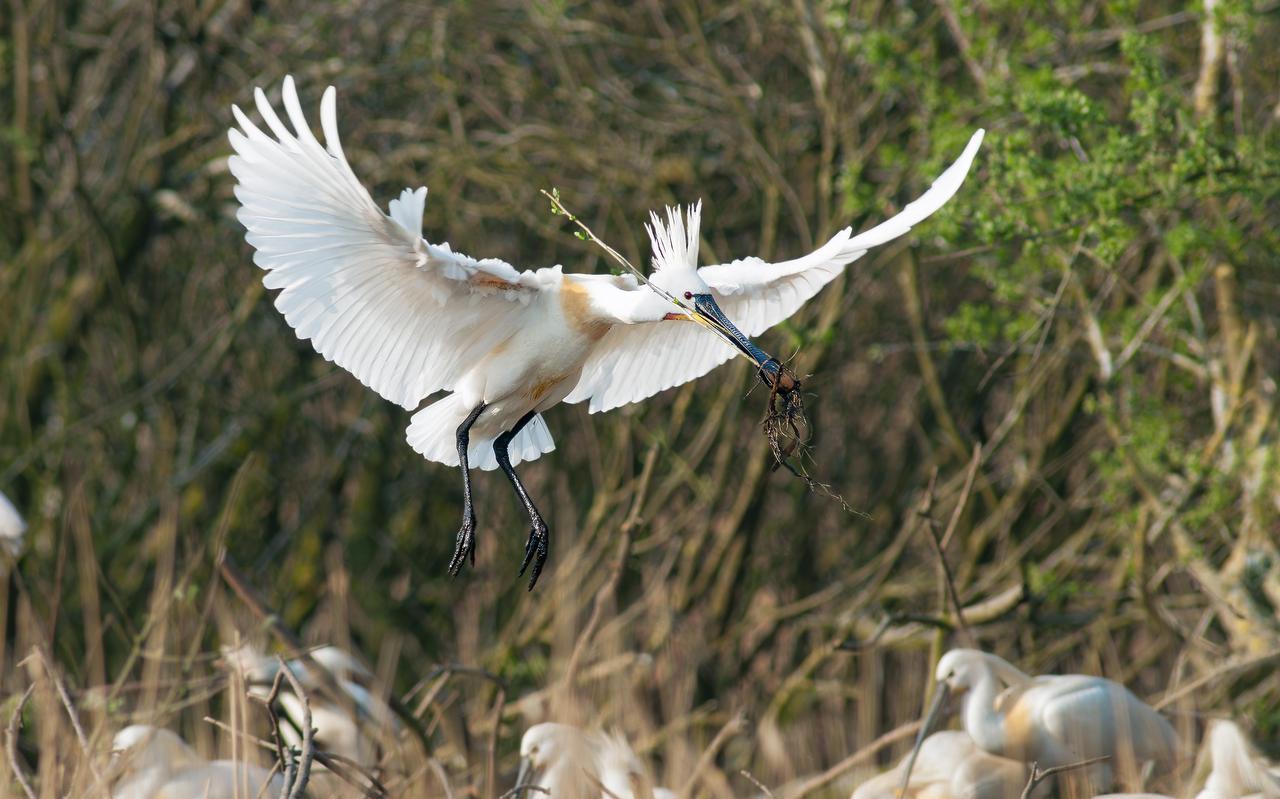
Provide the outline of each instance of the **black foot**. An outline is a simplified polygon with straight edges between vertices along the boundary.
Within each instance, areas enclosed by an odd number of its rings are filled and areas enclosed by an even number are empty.
[[[533,566],[527,589],[532,591],[539,577],[548,554],[549,544],[549,531],[547,525],[539,518],[533,518],[530,534],[526,546],[526,551],[519,572],[518,576],[523,576],[531,561]]]
[[[449,564],[448,569],[450,575],[455,576],[459,573],[465,561],[469,558],[472,566],[474,567],[475,533],[475,519],[473,514],[465,517],[456,539],[455,550]]]

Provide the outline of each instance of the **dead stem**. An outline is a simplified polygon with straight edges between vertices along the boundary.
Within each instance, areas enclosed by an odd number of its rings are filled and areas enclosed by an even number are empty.
[[[24,693],[16,705],[10,717],[6,732],[5,746],[11,770],[28,799],[36,799],[36,795],[28,777],[23,769],[18,755],[17,744],[22,714],[26,704],[35,688],[33,683]]]

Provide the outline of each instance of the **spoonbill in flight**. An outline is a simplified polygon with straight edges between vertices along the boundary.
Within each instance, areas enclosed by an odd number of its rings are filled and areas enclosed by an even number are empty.
[[[468,468],[503,469],[532,522],[519,574],[532,565],[529,588],[535,585],[548,553],[549,529],[513,468],[555,448],[541,414],[558,403],[588,401],[593,414],[640,400],[703,375],[740,352],[758,364],[762,378],[783,384],[779,364],[748,339],[785,319],[869,249],[903,235],[942,206],[962,185],[983,136],[978,129],[960,156],[923,195],[891,219],[857,236],[847,227],[809,255],[772,265],[754,257],[698,268],[700,205],[652,216],[649,228],[655,270],[645,283],[630,275],[564,274],[560,266],[522,271],[496,258],[478,260],[422,237],[426,188],[407,189],[382,212],[353,173],[339,141],[333,87],[325,90],[319,107],[324,146],[308,126],[291,77],[285,77],[281,96],[292,130],[283,123],[261,89],[255,89],[256,104],[270,135],[233,106],[238,128],[229,131],[240,218],[268,288],[281,290],[274,302],[298,336],[388,400],[412,410],[435,391],[449,392],[415,413],[406,432],[409,444],[427,459],[462,468],[464,508],[449,571],[455,576],[469,557],[474,565],[475,523]]]
[[[1134,782],[1144,762],[1153,761],[1165,767],[1173,764],[1179,744],[1170,722],[1120,684],[1100,677],[1081,675],[1028,675],[996,655],[969,649],[947,651],[936,666],[937,691],[907,765],[904,785],[923,740],[951,696],[961,698],[963,728],[980,748],[992,754],[1038,765],[1041,770],[1101,757],[1109,758],[1085,770],[1094,794],[1106,792],[1117,770],[1126,782]]]

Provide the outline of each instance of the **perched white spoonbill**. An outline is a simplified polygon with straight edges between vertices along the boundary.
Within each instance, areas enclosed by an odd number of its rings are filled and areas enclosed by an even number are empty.
[[[339,141],[333,87],[323,92],[319,117],[326,143],[321,145],[308,126],[291,77],[285,77],[281,94],[293,131],[284,124],[260,88],[254,100],[271,136],[233,106],[238,128],[229,130],[239,214],[268,288],[281,290],[274,302],[298,336],[385,398],[411,410],[436,391],[449,392],[413,415],[406,436],[411,446],[429,460],[462,467],[465,510],[448,571],[455,576],[469,557],[474,564],[475,523],[468,468],[503,469],[531,519],[520,575],[533,563],[528,587],[535,585],[548,552],[549,529],[512,467],[553,450],[553,441],[541,414],[560,402],[589,401],[593,413],[640,400],[703,375],[740,352],[758,364],[762,380],[787,387],[778,363],[747,339],[783,321],[869,249],[903,235],[947,202],[964,181],[984,133],[977,130],[960,156],[923,195],[891,219],[857,236],[847,227],[809,255],[775,264],[751,258],[698,268],[700,204],[652,218],[649,228],[656,270],[644,284],[632,276],[564,274],[560,266],[522,271],[496,258],[478,260],[422,238],[426,188],[405,190],[384,215],[352,172]]]
[[[1195,799],[1280,799],[1280,774],[1255,752],[1244,734],[1235,723],[1228,721],[1216,721],[1211,725],[1207,742],[1211,764],[1211,771],[1203,788],[1197,795]]]
[[[516,786],[539,786],[547,789],[552,797],[567,799],[601,799],[606,796],[621,799],[674,799],[674,794],[668,789],[655,786],[653,778],[648,769],[621,735],[582,730],[569,725],[554,723],[542,723],[530,727],[522,738],[520,750],[521,760],[516,782]]]
[[[362,730],[362,723],[391,724],[395,720],[391,710],[384,701],[369,690],[373,675],[354,655],[336,646],[324,645],[309,652],[313,661],[331,674],[338,687],[349,697],[351,704],[347,707],[326,700],[316,692],[323,682],[312,673],[313,666],[304,658],[289,659],[285,664],[308,692],[315,746],[321,751],[338,755],[366,767],[372,767],[378,763],[377,739]],[[227,663],[242,671],[252,693],[265,699],[279,669],[279,660],[243,645],[238,649],[225,650],[223,656]],[[285,714],[299,730],[303,721],[302,699],[289,690],[287,682],[277,698]],[[282,725],[282,733],[288,745],[299,746],[302,740],[295,726]]]
[[[14,558],[21,554],[27,525],[23,518],[11,501],[2,493],[0,493],[0,548],[4,549]]]
[[[905,758],[894,769],[867,780],[853,792],[852,799],[1019,799],[1028,779],[1028,769],[1024,763],[989,754],[978,747],[967,733],[960,731],[941,731],[927,737],[921,743],[917,762],[905,791],[898,793],[909,758]]]
[[[133,725],[123,729],[114,736],[112,748],[112,771],[117,780],[111,794],[112,799],[238,799],[242,797],[279,796],[284,786],[283,777],[259,766],[231,760],[205,761],[178,735],[168,730],[148,725]]]
[[[962,697],[962,726],[980,748],[995,755],[1038,764],[1041,770],[1105,756],[1110,759],[1084,770],[1094,790],[1107,790],[1116,771],[1128,782],[1135,782],[1142,764],[1149,761],[1171,766],[1177,753],[1177,738],[1170,723],[1120,684],[1100,677],[1081,675],[1047,675],[1031,677],[997,656],[976,650],[958,649],[945,653],[936,667],[937,692],[919,735],[926,736],[950,695]],[[906,773],[921,745],[919,737]]]

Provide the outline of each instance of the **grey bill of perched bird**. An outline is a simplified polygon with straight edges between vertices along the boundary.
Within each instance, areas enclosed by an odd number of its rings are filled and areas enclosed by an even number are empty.
[[[1196,795],[1196,799],[1280,799],[1280,770],[1265,760],[1256,752],[1239,726],[1232,721],[1218,720],[1211,724],[1206,743],[1211,764],[1211,771],[1202,790]]]
[[[565,799],[674,799],[674,793],[668,789],[656,786],[649,769],[620,734],[586,731],[570,725],[548,722],[531,726],[522,737],[520,751],[521,760],[515,786],[538,786],[550,791],[550,796]]]
[[[168,730],[148,725],[131,725],[118,732],[113,738],[110,777],[114,782],[111,794],[112,799],[231,799],[248,796],[280,796],[284,786],[283,777],[262,767],[238,761],[225,760],[205,761],[178,735]]]
[[[852,794],[851,799],[1019,799],[1028,780],[1028,767],[1022,762],[993,755],[979,748],[968,734],[962,731],[941,731],[924,738],[905,793],[898,793],[908,762],[906,757],[893,769],[863,782]],[[1046,789],[1034,795],[1045,794]]]
[[[978,746],[989,753],[1026,762],[1035,762],[1041,770],[1101,757],[1109,759],[1081,770],[1092,794],[1107,791],[1115,776],[1127,783],[1138,782],[1142,765],[1150,761],[1162,766],[1172,766],[1178,754],[1178,740],[1169,722],[1120,684],[1104,678],[1084,675],[1027,675],[998,656],[976,650],[958,649],[947,652],[936,665],[937,692],[919,734],[925,736],[953,695],[962,701],[962,726]],[[922,742],[920,737],[908,765],[907,774]],[[1080,773],[1068,771],[1069,779],[1079,779]]]
[[[756,363],[765,384],[785,386],[781,366],[748,339],[788,318],[867,250],[902,236],[945,204],[962,185],[984,134],[977,130],[960,156],[924,194],[886,222],[858,235],[846,227],[811,254],[775,264],[752,257],[718,265],[698,266],[700,205],[652,216],[648,229],[656,268],[644,283],[632,275],[566,274],[560,266],[521,271],[494,257],[478,260],[422,238],[426,188],[407,189],[382,212],[353,173],[339,140],[334,88],[325,89],[320,105],[321,145],[307,123],[292,79],[286,76],[281,92],[290,130],[261,89],[255,89],[256,106],[268,129],[264,132],[237,107],[232,107],[238,127],[229,131],[240,220],[280,312],[298,336],[388,400],[414,411],[429,394],[446,393],[414,414],[407,430],[408,443],[425,458],[462,469],[464,508],[448,571],[455,575],[474,554],[476,525],[469,468],[502,469],[528,513],[531,528],[519,574],[532,566],[528,587],[533,588],[547,558],[550,530],[513,468],[551,451],[555,445],[541,414],[561,402],[588,402],[592,414],[634,402],[697,378],[740,353]]]

